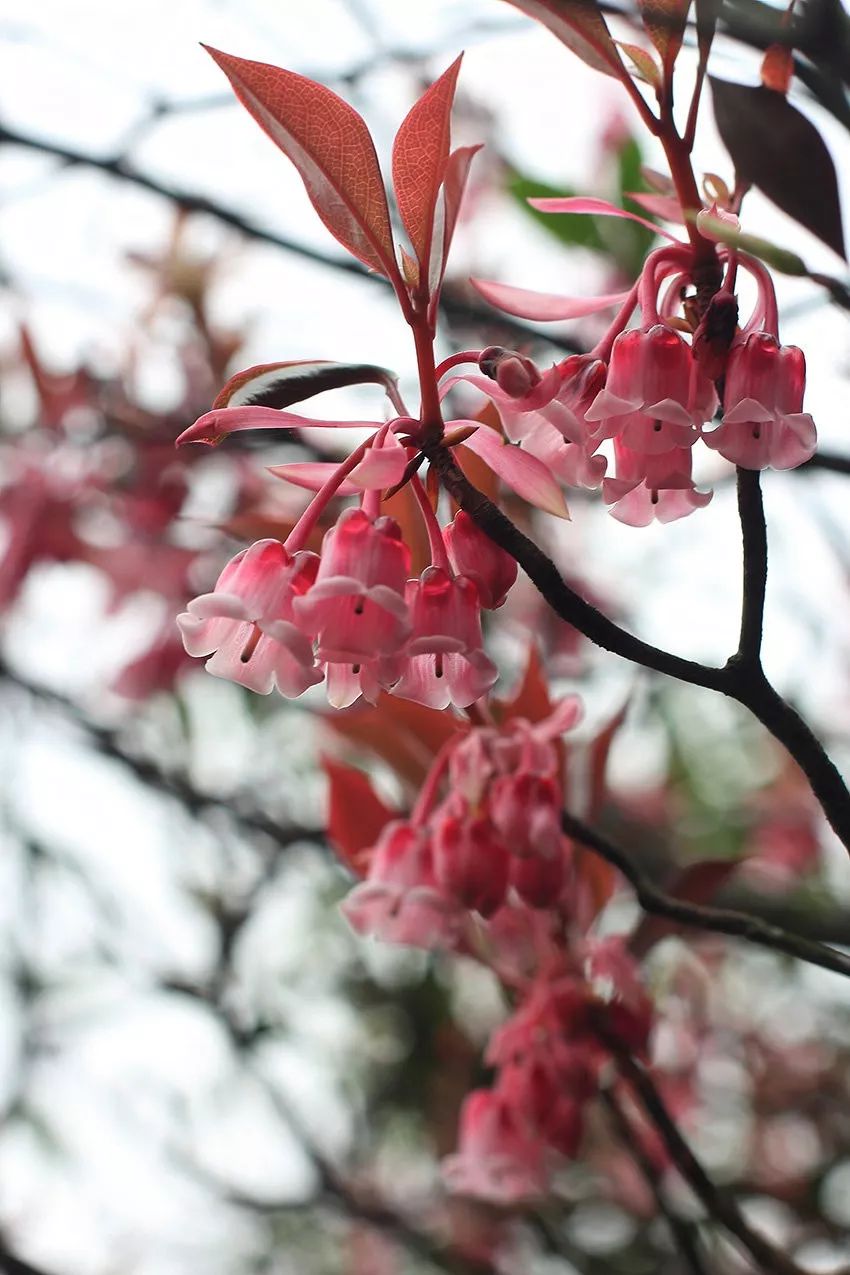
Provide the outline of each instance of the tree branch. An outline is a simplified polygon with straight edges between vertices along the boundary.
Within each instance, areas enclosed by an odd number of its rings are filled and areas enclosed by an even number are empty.
[[[597,645],[639,665],[686,683],[720,692],[748,709],[785,748],[804,772],[835,833],[850,853],[850,794],[838,770],[806,723],[769,683],[762,670],[733,657],[720,669],[668,653],[639,639],[601,613],[567,585],[552,560],[493,503],[469,482],[456,464],[450,450],[440,445],[425,450],[447,490],[492,540],[515,558],[553,610]]]
[[[760,659],[767,574],[767,539],[759,472],[737,467],[737,496],[742,535],[743,559],[742,609],[739,645],[735,658],[742,664],[760,668]]]
[[[635,1060],[617,1037],[610,1031],[599,1014],[594,1025],[598,1036],[615,1058],[619,1070],[636,1094],[648,1117],[660,1135],[676,1168],[703,1204],[710,1216],[725,1227],[749,1253],[763,1271],[778,1275],[804,1275],[803,1269],[751,1227],[744,1217],[734,1197],[716,1185],[682,1136],[651,1076],[644,1066]]]
[[[65,165],[86,167],[127,182],[169,201],[187,212],[202,213],[235,230],[254,241],[269,244],[320,266],[339,271],[373,285],[386,288],[391,286],[384,276],[368,270],[350,257],[326,253],[262,227],[208,197],[159,181],[134,167],[124,155],[100,156],[0,125],[0,144],[16,145],[55,158]],[[459,296],[448,284],[441,295],[440,311],[446,318],[460,322],[498,327],[524,343],[535,345],[544,343],[569,353],[584,353],[586,347],[564,335],[544,334],[511,317]]]
[[[680,1216],[671,1207],[666,1198],[661,1174],[645,1150],[631,1125],[612,1088],[602,1088],[600,1096],[609,1113],[613,1125],[621,1141],[635,1161],[652,1192],[661,1215],[665,1218],[675,1245],[684,1258],[694,1275],[710,1275],[703,1261],[699,1245],[699,1231],[696,1224]]]
[[[645,912],[666,918],[683,926],[739,938],[846,976],[850,976],[850,956],[813,940],[791,933],[759,917],[734,910],[694,904],[671,896],[653,884],[631,860],[623,849],[608,840],[569,812],[563,812],[561,821],[564,832],[618,869],[634,888],[638,901]]]

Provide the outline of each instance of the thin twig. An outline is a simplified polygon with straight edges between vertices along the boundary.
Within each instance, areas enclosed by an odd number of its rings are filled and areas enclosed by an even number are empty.
[[[725,1227],[755,1260],[760,1269],[773,1275],[803,1275],[803,1270],[785,1253],[773,1245],[749,1225],[734,1198],[714,1182],[681,1134],[660,1093],[646,1068],[634,1059],[629,1052],[601,1019],[597,1018],[595,1029],[600,1039],[614,1056],[622,1076],[627,1080],[663,1141],[678,1171],[700,1200],[711,1217]]]
[[[804,772],[835,833],[850,853],[850,794],[843,778],[815,735],[792,706],[781,697],[758,666],[743,664],[733,656],[722,668],[705,665],[662,650],[634,636],[593,607],[565,582],[553,561],[492,502],[467,480],[447,448],[439,446],[424,449],[447,490],[492,540],[517,560],[554,612],[597,645],[639,665],[686,683],[720,692],[748,709],[787,750]]]
[[[652,1192],[659,1210],[669,1227],[674,1243],[694,1275],[710,1275],[703,1261],[699,1243],[699,1231],[696,1224],[678,1214],[667,1201],[661,1174],[646,1151],[611,1088],[602,1088],[600,1095],[620,1139],[635,1161]]]
[[[739,468],[737,470],[737,494],[743,546],[743,570],[742,607],[739,646],[735,657],[740,663],[760,668],[760,660],[767,573],[767,536],[760,482],[759,471]]]
[[[684,926],[739,938],[846,976],[850,976],[850,956],[813,940],[791,933],[757,916],[729,909],[696,904],[671,896],[653,884],[632,861],[624,850],[607,839],[569,812],[562,812],[562,827],[565,833],[618,869],[634,888],[638,901],[645,912],[667,918]]]

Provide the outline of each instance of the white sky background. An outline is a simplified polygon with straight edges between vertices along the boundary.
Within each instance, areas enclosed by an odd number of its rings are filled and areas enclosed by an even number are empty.
[[[337,249],[311,209],[294,170],[237,104],[198,41],[315,76],[336,75],[374,53],[368,13],[388,49],[439,49],[425,69],[435,76],[467,45],[459,92],[493,113],[502,151],[531,175],[580,187],[592,181],[600,135],[618,110],[631,122],[629,105],[619,86],[589,71],[551,37],[496,0],[356,0],[238,0],[41,0],[36,4],[0,0],[0,120],[12,128],[103,156],[126,151],[134,166],[182,189],[206,194],[276,232],[330,253]],[[50,158],[0,150],[0,265],[16,285],[0,322],[0,341],[25,314],[48,358],[60,369],[84,355],[105,366],[122,357],[148,296],[147,279],[126,266],[124,253],[161,249],[174,215],[165,201],[85,169],[59,170]],[[144,1121],[146,1087],[163,1032],[186,1061],[166,1082],[191,1106],[200,1058],[211,1084],[227,1061],[223,1043],[201,1039],[206,1028],[136,1002],[120,1028],[81,1034],[79,1085],[70,1072],[44,1074],[45,1091],[59,1084],[70,1140],[86,1147],[89,1181],[44,1190],[42,1157],[29,1145],[0,1148],[0,1179],[19,1183],[7,1217],[19,1215],[34,1257],[75,1272],[101,1269],[127,1231],[115,1220],[108,1165],[120,1156],[125,1192],[156,1205],[152,1233],[176,1229],[155,1185],[159,1167],[117,1136],[135,1102]],[[110,766],[83,761],[73,742],[35,733],[21,751],[12,728],[0,740],[14,777],[17,813],[105,875],[105,889],[134,903],[119,926],[122,948],[151,969],[203,967],[211,944],[201,911],[192,914],[174,884],[184,872],[174,853],[204,856],[172,810],[158,811]],[[628,529],[596,510],[579,510],[567,532],[587,575],[624,604],[643,636],[697,658],[722,659],[734,643],[739,585],[738,534],[733,491],[727,482],[708,509],[667,527]],[[407,330],[384,291],[269,248],[253,246],[199,218],[194,236],[199,247],[230,244],[233,250],[215,288],[215,313],[225,326],[252,320],[244,365],[268,359],[320,357],[381,362],[401,372],[412,395],[413,353]],[[842,547],[848,548],[847,478],[771,476],[764,482],[773,553],[765,640],[768,666],[828,734],[834,701],[848,702],[848,596],[844,565],[825,546],[818,520],[826,514]],[[9,651],[33,677],[85,693],[121,662],[133,616],[105,631],[98,624],[103,599],[87,572],[45,571],[9,633]],[[592,256],[563,253],[507,203],[492,202],[458,238],[457,264],[511,283],[574,294],[603,289],[604,279]],[[848,453],[848,320],[805,282],[778,280],[789,313],[783,336],[806,348],[811,375],[807,402],[827,448]],[[230,783],[254,760],[228,687],[198,696],[198,715],[228,742],[197,762],[205,783]],[[386,173],[393,132],[411,102],[412,74],[391,62],[359,83],[353,100],[373,128]],[[798,250],[813,269],[841,272],[833,255],[755,195],[745,203],[745,228]],[[356,1027],[328,999],[327,1022],[308,1052],[312,1067],[330,1072],[318,1104],[333,1102],[333,1057],[322,1034],[355,1039]],[[170,401],[175,368],[164,332],[143,363],[141,388],[153,404]],[[207,1151],[211,1160],[250,1174],[264,1120],[255,1110],[252,1125]],[[850,162],[848,135],[819,111],[814,115],[833,151],[846,200]],[[731,178],[706,105],[696,163]],[[153,100],[187,104],[210,97],[221,99],[212,109],[183,111],[136,134]],[[52,1234],[27,1232],[28,1186],[38,1184],[55,1220]],[[101,1083],[125,1106],[114,1123],[87,1105]],[[49,937],[59,962],[85,940],[60,926]],[[154,1267],[129,1251],[125,1270],[193,1270],[193,1257]],[[207,1258],[233,1219],[221,1218],[197,1239]],[[342,392],[330,408],[336,415],[360,416],[364,398]],[[714,72],[734,78],[747,70],[719,49]],[[284,1166],[296,1193],[303,1168],[293,1155]],[[305,807],[319,818],[319,793],[312,790]],[[279,1169],[280,1147],[262,1150]],[[829,619],[840,621],[831,637],[822,632]],[[238,1155],[247,1128],[251,1154]],[[706,474],[727,473],[709,458]],[[57,917],[74,913],[59,897]],[[277,1063],[292,1080],[291,1060]]]

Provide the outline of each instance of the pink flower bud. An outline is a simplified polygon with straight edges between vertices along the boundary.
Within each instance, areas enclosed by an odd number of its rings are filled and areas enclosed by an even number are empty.
[[[516,560],[492,541],[464,511],[458,511],[453,521],[444,531],[444,537],[453,565],[458,573],[471,579],[476,585],[481,605],[488,609],[496,609],[503,604],[510,589],[516,581],[518,570]]]
[[[561,806],[560,788],[552,777],[526,772],[501,776],[492,784],[489,797],[489,809],[492,819],[512,854],[517,856],[550,859],[557,857],[563,837],[560,824]]]
[[[443,816],[433,829],[434,873],[439,885],[466,907],[489,917],[504,903],[508,882],[509,856],[489,819],[472,817],[468,814],[458,815],[449,814]]]
[[[503,391],[512,398],[524,398],[542,379],[539,371],[532,360],[514,351],[497,346],[491,346],[480,353],[479,360],[479,369],[489,378],[495,381]]]

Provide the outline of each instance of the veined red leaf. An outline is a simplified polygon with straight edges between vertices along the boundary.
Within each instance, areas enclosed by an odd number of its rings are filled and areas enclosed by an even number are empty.
[[[517,8],[546,27],[564,44],[592,68],[621,79],[625,77],[627,73],[602,15],[596,0],[507,0]]]
[[[448,158],[435,209],[434,226],[428,268],[428,280],[430,300],[429,318],[433,320],[454,233],[456,227],[473,157],[481,148],[481,144],[457,148]]]
[[[733,161],[740,181],[755,185],[782,210],[840,255],[846,257],[837,179],[832,159],[816,127],[790,103],[784,95],[764,86],[746,86],[711,78],[715,116],[721,138]]]
[[[583,214],[616,217],[632,220],[675,243],[680,242],[675,236],[660,228],[654,223],[602,199],[587,197],[565,197],[561,198],[529,198],[529,204],[542,212],[555,213]]]
[[[661,58],[665,73],[668,79],[682,44],[683,35],[691,0],[638,0],[642,20],[645,29]]]
[[[314,207],[325,225],[339,242],[369,268],[398,280],[386,195],[374,144],[365,121],[350,105],[332,91],[298,74],[267,64],[244,59],[204,46],[228,77],[240,102],[298,169]]]
[[[214,400],[213,410],[228,407],[255,406],[282,409],[328,390],[358,384],[381,384],[386,390],[395,386],[397,378],[390,370],[375,365],[342,363],[325,360],[298,360],[255,365],[237,373],[228,380]]]
[[[369,866],[369,853],[383,828],[397,813],[387,806],[376,793],[368,776],[354,767],[323,757],[322,765],[329,782],[328,823],[328,837],[342,862],[358,876],[364,876]]]
[[[622,304],[628,296],[628,292],[585,298],[576,298],[544,293],[489,281],[470,279],[472,285],[487,302],[507,313],[523,318],[541,321],[567,320],[581,317]]]
[[[394,142],[392,158],[393,183],[400,215],[420,265],[421,277],[427,275],[435,217],[435,206],[449,156],[450,140],[450,119],[456,84],[462,58],[462,53],[444,73],[416,102],[400,126]]]
[[[560,486],[547,466],[530,453],[517,446],[505,444],[495,431],[482,425],[458,447],[468,449],[484,460],[503,482],[529,503],[558,517],[569,519],[570,515]],[[459,422],[472,424],[476,422]]]

